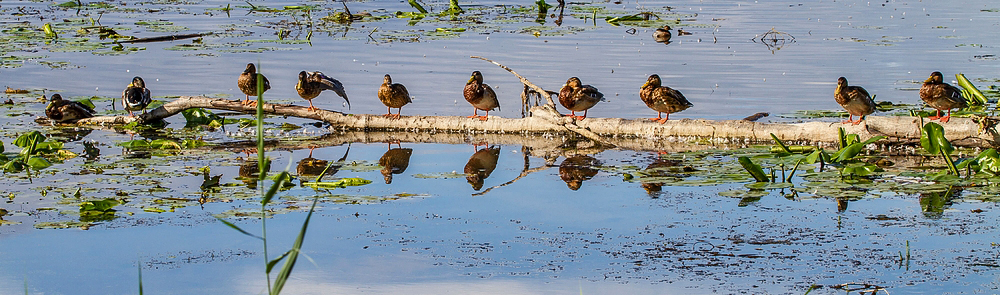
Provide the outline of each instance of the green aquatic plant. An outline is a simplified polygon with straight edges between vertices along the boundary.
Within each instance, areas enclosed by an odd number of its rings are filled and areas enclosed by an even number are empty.
[[[921,130],[921,136],[920,141],[921,145],[928,153],[941,155],[942,158],[948,166],[949,172],[957,176],[960,176],[958,169],[950,155],[955,149],[947,139],[944,134],[944,130],[942,126],[934,122],[926,123]]]
[[[987,99],[980,90],[967,79],[961,72],[955,75],[958,83],[963,89],[962,93],[963,95],[969,103],[970,106],[979,105],[984,105],[988,103]]]
[[[31,168],[37,170],[46,168],[52,165],[51,160],[60,161],[66,158],[71,158],[76,155],[71,152],[63,150],[63,143],[56,141],[46,141],[47,138],[38,131],[33,131],[22,134],[15,140],[14,145],[23,148],[13,159],[7,159],[5,155],[0,154],[0,163],[2,163],[2,169],[7,172],[20,172],[27,168]],[[2,152],[2,145],[0,145],[0,152]]]

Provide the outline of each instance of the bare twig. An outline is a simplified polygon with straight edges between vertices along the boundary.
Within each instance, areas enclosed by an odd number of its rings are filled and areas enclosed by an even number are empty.
[[[551,96],[552,95],[547,95],[549,92],[538,86],[534,84],[508,67],[501,64],[492,60],[483,57],[477,56],[470,56],[470,58],[474,58],[481,59],[494,64],[504,69],[513,74],[520,79],[522,83],[530,87],[540,94],[546,94],[545,96],[549,105],[555,107],[555,103]]]
[[[113,42],[111,43],[144,43],[153,42],[172,41],[191,38],[200,37],[213,34],[214,33],[209,32],[205,33],[185,34],[154,37],[144,38],[140,38],[128,40],[124,40]]]

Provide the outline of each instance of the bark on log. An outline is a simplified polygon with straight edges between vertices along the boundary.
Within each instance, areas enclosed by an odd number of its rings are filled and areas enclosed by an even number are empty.
[[[399,119],[391,119],[381,115],[349,114],[325,110],[311,111],[301,106],[265,103],[263,107],[268,115],[290,116],[318,120],[332,124],[334,129],[342,131],[390,131],[400,133],[423,133],[512,134],[564,136],[576,133],[606,145],[632,149],[647,150],[655,149],[666,143],[686,140],[691,137],[718,143],[740,143],[771,142],[770,133],[792,144],[801,144],[838,141],[838,127],[843,127],[849,133],[859,134],[862,139],[880,135],[888,136],[890,143],[911,143],[920,140],[920,126],[927,122],[924,118],[911,117],[877,116],[868,117],[865,124],[857,126],[826,122],[812,122],[789,124],[752,122],[740,120],[716,121],[697,119],[671,120],[662,125],[647,119],[589,118],[579,121],[562,116],[549,105],[534,107],[532,117],[514,119],[491,116],[487,122],[460,116],[403,116]],[[102,116],[80,120],[77,124],[127,124],[135,120],[148,121],[166,118],[190,108],[203,108],[255,114],[256,108],[225,99],[201,97],[182,97],[138,117],[118,116]],[[996,121],[989,118],[953,118],[950,122],[942,124],[950,141],[960,146],[993,147],[1000,139],[995,127]],[[984,122],[982,133],[978,121]]]

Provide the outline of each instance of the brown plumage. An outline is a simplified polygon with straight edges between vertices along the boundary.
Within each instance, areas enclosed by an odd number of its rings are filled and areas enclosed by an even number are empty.
[[[859,86],[849,86],[846,77],[840,77],[838,80],[834,98],[849,114],[849,119],[842,123],[851,123],[856,126],[863,121],[867,115],[872,114],[875,110],[875,104],[867,91],[863,88]],[[859,116],[858,121],[853,121],[853,116]]]
[[[256,105],[256,101],[250,101],[248,96],[257,96],[257,78],[256,69],[253,63],[248,63],[245,70],[240,75],[238,81],[238,87],[246,96],[246,100],[241,104],[246,105]],[[261,93],[265,92],[270,89],[269,80],[261,74],[263,81],[263,88]]]
[[[494,109],[499,109],[500,105],[497,96],[493,89],[488,85],[483,83],[484,79],[482,75],[479,71],[474,71],[464,88],[463,94],[465,98],[474,108],[474,115],[467,117],[470,118],[478,118],[483,121],[488,120],[488,112]],[[482,110],[486,111],[486,116],[478,116],[478,110]]]
[[[640,94],[640,99],[650,108],[658,112],[658,117],[649,119],[658,122],[662,124],[669,120],[669,114],[682,111],[693,106],[679,91],[665,86],[661,86],[661,80],[657,73],[649,76],[646,83],[641,87]],[[668,114],[662,117],[663,112]]]
[[[968,107],[967,101],[961,96],[961,90],[949,84],[943,82],[943,78],[942,73],[934,71],[930,76],[923,84],[919,92],[921,99],[930,106],[938,111],[936,115],[927,118],[933,120],[939,119],[943,124],[950,120],[951,109],[956,108],[962,109]],[[941,110],[948,110],[947,115],[942,117]]]
[[[671,31],[670,33],[671,28],[669,25],[665,25],[661,28],[657,28],[654,32],[653,35],[655,42],[664,43],[670,43],[670,40],[672,36]]]
[[[599,92],[597,88],[589,85],[583,85],[579,78],[575,77],[571,77],[561,89],[558,96],[560,104],[572,112],[572,114],[566,115],[579,120],[585,119],[587,115],[588,110],[599,102],[603,100],[603,94]],[[578,116],[575,115],[575,111],[584,111],[584,116]]]
[[[471,184],[474,190],[480,190],[484,183],[485,179],[489,177],[496,167],[501,150],[499,146],[492,146],[490,147],[481,149],[472,155],[464,168],[464,173],[469,184]]]
[[[404,85],[392,83],[391,76],[387,73],[384,77],[384,81],[378,92],[378,97],[383,104],[387,106],[388,112],[385,116],[397,119],[400,117],[401,107],[413,101]],[[400,108],[399,112],[396,114],[391,114],[391,108]]]
[[[559,165],[559,172],[560,178],[564,181],[571,190],[578,190],[581,186],[583,181],[593,178],[598,172],[596,167],[600,166],[600,162],[595,158],[584,155],[577,155],[566,159]]]
[[[401,174],[407,169],[412,153],[412,149],[408,148],[397,148],[393,149],[389,149],[379,160],[379,165],[383,167],[380,171],[384,178],[386,184],[391,184],[393,176],[393,174]]]
[[[332,90],[340,96],[344,98],[350,110],[350,103],[342,83],[337,80],[324,75],[322,72],[311,72],[301,71],[298,76],[298,82],[296,85],[296,90],[300,97],[310,102],[309,110],[317,110],[312,103],[312,99],[318,96],[324,90]]]
[[[145,109],[152,101],[149,89],[145,87],[145,83],[141,77],[136,76],[128,86],[123,90],[122,97],[122,104],[124,109],[130,113],[130,116],[134,116],[133,111],[142,110],[145,114]]]
[[[74,122],[80,119],[93,117],[95,111],[88,106],[78,102],[62,99],[61,94],[52,94],[50,101],[45,110],[45,113],[47,117],[59,123],[67,123]]]

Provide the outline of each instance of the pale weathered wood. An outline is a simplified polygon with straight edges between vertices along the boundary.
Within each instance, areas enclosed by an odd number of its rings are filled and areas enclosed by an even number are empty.
[[[671,120],[661,124],[645,119],[593,118],[578,120],[562,116],[548,105],[533,108],[533,117],[512,119],[492,116],[486,121],[458,116],[403,116],[398,119],[391,119],[381,115],[351,114],[323,110],[311,111],[301,106],[264,103],[264,110],[269,115],[291,116],[322,121],[332,124],[332,128],[345,131],[390,131],[403,133],[446,132],[480,134],[484,133],[503,134],[522,134],[564,136],[577,133],[607,145],[641,149],[655,149],[658,145],[650,143],[665,141],[683,141],[687,138],[707,139],[715,143],[736,143],[769,142],[771,132],[783,140],[794,142],[832,142],[837,140],[837,128],[844,127],[848,133],[855,133],[864,138],[880,135],[890,136],[889,142],[912,142],[920,139],[919,127],[927,120],[913,117],[869,116],[863,125],[854,125],[826,122],[811,122],[790,124],[750,122],[741,120],[716,121],[696,119]],[[254,107],[244,106],[237,101],[216,98],[198,97],[182,97],[138,117],[118,116],[103,116],[80,120],[77,124],[126,124],[135,120],[149,121],[168,117],[190,108],[203,108],[241,112],[250,114],[256,111]],[[994,146],[998,139],[994,125],[986,124],[986,132],[979,132],[979,124],[971,118],[954,118],[949,122],[943,124],[948,138],[960,146]]]

